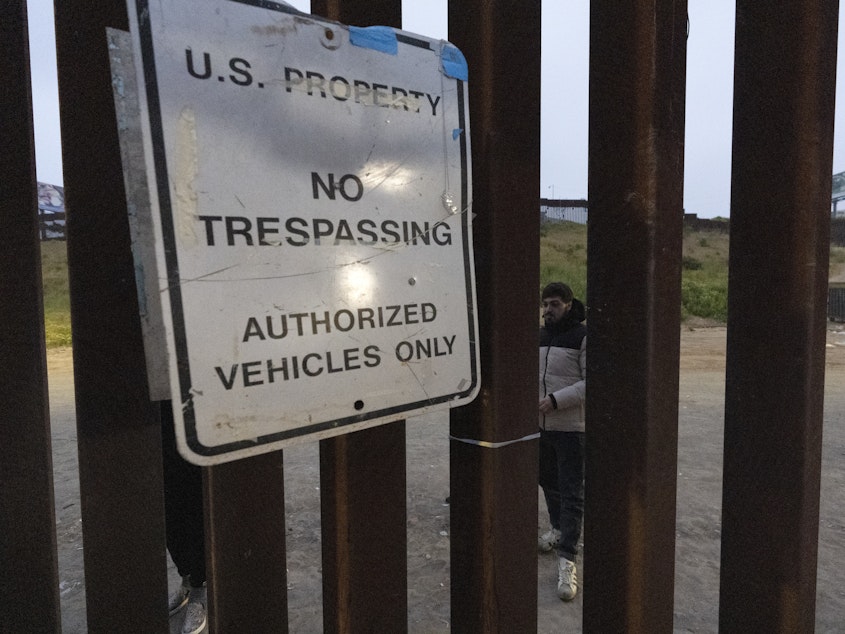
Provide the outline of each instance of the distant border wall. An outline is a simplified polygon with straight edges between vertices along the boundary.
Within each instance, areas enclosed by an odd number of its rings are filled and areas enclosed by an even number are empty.
[[[540,198],[540,213],[542,222],[549,222],[567,221],[579,224],[587,224],[588,216],[588,201],[581,199],[566,199],[558,200]],[[684,226],[694,230],[717,231],[721,233],[729,233],[730,223],[728,219],[708,219],[698,218],[697,214],[684,213]],[[842,229],[845,230],[845,224]]]
[[[586,200],[560,200],[546,199],[540,198],[540,206],[541,222],[552,221],[565,221],[574,222],[580,224],[587,224],[587,216],[588,204]]]
[[[730,223],[729,219],[710,219],[698,218],[697,214],[684,213],[684,226],[693,230],[700,231],[717,231],[720,233],[730,233]]]

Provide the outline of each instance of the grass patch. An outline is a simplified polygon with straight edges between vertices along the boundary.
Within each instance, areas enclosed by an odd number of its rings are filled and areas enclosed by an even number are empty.
[[[698,317],[725,322],[727,315],[728,251],[729,235],[715,232],[684,230],[681,300],[682,318]],[[570,285],[577,298],[586,299],[587,261],[587,226],[568,222],[549,222],[542,224],[540,242],[540,288],[551,281],[562,281]],[[66,244],[63,240],[41,242],[46,337],[47,347],[71,346],[71,335]],[[830,279],[845,275],[845,247],[830,245]]]
[[[728,235],[710,231],[694,231],[689,229],[684,231],[683,244],[681,307],[682,318],[699,317],[723,322],[727,319]],[[552,281],[563,281],[569,284],[578,298],[586,298],[587,260],[587,226],[564,222],[545,224],[541,232],[540,251],[540,275],[541,287]]]
[[[48,348],[71,345],[70,307],[68,283],[66,241],[52,240],[41,242],[42,279],[44,298],[44,312],[46,344]]]
[[[553,281],[562,281],[571,287],[575,296],[583,300],[586,298],[587,256],[587,226],[569,222],[549,222],[542,225],[540,244],[540,288]]]

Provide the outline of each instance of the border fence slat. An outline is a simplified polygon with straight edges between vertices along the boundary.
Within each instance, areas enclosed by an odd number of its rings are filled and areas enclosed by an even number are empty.
[[[407,582],[406,437],[404,420],[320,442],[320,461],[323,579],[323,624],[325,632],[383,631],[398,632],[407,631]],[[362,26],[379,25],[401,27],[401,0],[311,0],[312,13],[348,24]]]
[[[206,468],[204,472],[208,570],[209,574],[209,632],[239,632],[281,634],[288,632],[283,451],[277,451]]]
[[[674,563],[680,327],[683,169],[687,4],[684,0],[639,0],[632,2],[606,0],[590,3],[590,77],[588,285],[588,361],[585,549],[584,630],[591,632],[673,632]]]
[[[11,632],[54,632],[60,629],[58,572],[46,364],[32,110],[26,0],[13,0],[0,4],[0,59],[5,70],[0,91],[0,207],[0,251],[5,259],[0,271],[0,349],[4,358],[0,366],[0,566],[0,630]]]
[[[157,406],[149,400],[133,264],[105,28],[128,29],[125,3],[121,0],[67,0],[55,4],[58,68],[67,224],[68,267],[70,290],[88,629],[92,632],[142,631],[166,632],[168,628],[161,437]]]
[[[537,209],[539,185],[540,1],[513,3],[498,0],[449,0],[449,39],[463,51],[470,69],[469,96],[473,169],[473,233],[482,377],[479,397],[467,406],[451,410],[451,433],[454,438],[495,442],[515,440],[537,432],[537,341],[539,306],[539,220]],[[451,539],[450,543],[452,632],[528,632],[537,630],[537,561],[536,540],[538,448],[537,440],[490,448],[454,440],[450,444]]]
[[[320,450],[323,575],[323,631],[328,632],[407,632],[407,604],[406,475],[405,426],[402,422],[368,429],[321,442]]]
[[[813,632],[815,621],[825,350],[835,76],[839,1],[805,0],[768,3],[737,1],[730,252],[721,569],[719,614],[720,632]]]

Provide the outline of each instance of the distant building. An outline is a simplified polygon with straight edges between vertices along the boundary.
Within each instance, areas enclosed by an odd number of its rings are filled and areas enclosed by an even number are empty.
[[[64,195],[63,187],[38,182],[38,209],[40,225],[41,240],[60,239],[65,239],[65,218]]]
[[[833,175],[833,181],[831,199],[831,207],[832,218],[845,217],[845,204],[843,204],[843,208],[841,211],[838,207],[840,202],[845,201],[845,172],[841,172]]]

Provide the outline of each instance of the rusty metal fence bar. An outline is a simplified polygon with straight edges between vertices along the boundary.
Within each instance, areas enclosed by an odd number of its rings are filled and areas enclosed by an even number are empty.
[[[736,18],[730,257],[721,569],[719,620],[722,632],[813,632],[815,615],[825,349],[835,75],[839,2],[835,0],[783,0],[763,4],[747,0],[738,0]]]
[[[88,632],[123,632],[129,623],[134,631],[167,632],[167,586],[164,541],[164,515],[160,426],[156,408],[149,398],[132,259],[105,28],[128,29],[125,3],[120,0],[69,0],[55,3],[58,71],[67,221],[67,239],[83,532]]]
[[[407,582],[406,437],[404,420],[355,433],[320,441],[320,461],[323,579],[323,626],[325,632],[389,631],[399,633],[407,630]],[[312,13],[345,23],[362,26],[381,25],[401,27],[401,0],[311,0]]]
[[[588,368],[585,545],[584,632],[673,632],[674,567],[680,323],[683,170],[687,11],[686,0],[591,1],[588,196],[590,207],[588,238]]]
[[[540,1],[518,2],[499,0],[451,0],[448,5],[449,39],[463,51],[470,69],[469,94],[473,167],[473,231],[482,377],[480,396],[468,406],[452,410],[450,454],[451,530],[451,611],[453,632],[528,632],[537,630],[537,566],[536,539],[538,446],[536,440],[494,448],[453,440],[457,438],[497,443],[521,438],[537,432],[536,372],[539,293],[539,216],[537,209],[539,185]]]
[[[209,572],[208,587],[209,633],[285,634],[288,630],[283,451],[277,451],[211,467],[204,470],[206,543],[207,568]]]
[[[0,276],[0,436],[0,557],[0,630],[12,632],[54,632],[60,629],[57,552],[44,331],[40,253],[26,1],[12,0],[0,4],[0,58],[4,71],[0,102],[0,248],[3,259]]]
[[[323,632],[405,632],[408,627],[405,423],[395,423],[337,437],[320,444],[323,596]]]
[[[104,28],[127,28],[124,2],[119,1],[56,4],[58,55],[68,228],[68,259],[74,344],[74,358],[89,632],[119,631],[130,622],[135,631],[168,631],[160,422],[148,394],[122,176]],[[211,578],[208,605],[214,616],[210,631],[224,631],[230,624],[257,623],[271,632],[287,631],[282,454],[273,454],[253,459],[238,467],[222,466],[207,470],[205,488],[207,556]],[[279,589],[274,601],[250,601],[258,587]],[[252,486],[263,475],[262,487]]]

